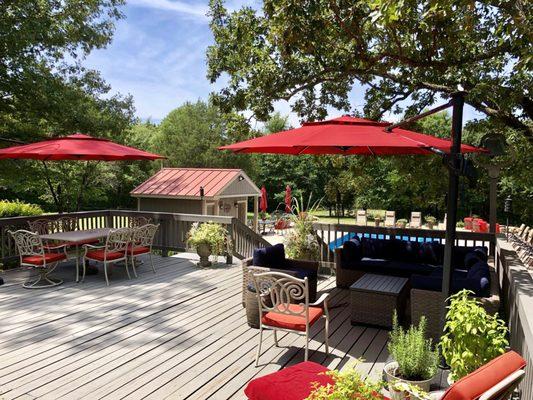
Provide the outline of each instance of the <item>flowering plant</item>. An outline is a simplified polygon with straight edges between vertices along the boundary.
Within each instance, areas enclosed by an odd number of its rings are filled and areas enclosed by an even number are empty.
[[[293,229],[287,235],[285,239],[285,247],[286,253],[289,258],[297,259],[318,260],[320,255],[318,242],[315,231],[313,229],[313,219],[312,212],[316,211],[320,204],[320,199],[311,205],[312,193],[308,200],[307,208],[304,210],[304,202],[302,197],[299,202],[296,198],[292,198],[295,203],[292,209],[293,213],[292,219],[294,223]]]

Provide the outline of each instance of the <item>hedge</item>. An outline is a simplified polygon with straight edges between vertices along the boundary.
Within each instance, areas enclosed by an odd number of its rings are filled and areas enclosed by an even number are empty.
[[[44,212],[38,205],[25,203],[17,200],[13,201],[5,200],[0,200],[0,218],[12,217],[21,216],[31,216],[40,215],[44,213]]]

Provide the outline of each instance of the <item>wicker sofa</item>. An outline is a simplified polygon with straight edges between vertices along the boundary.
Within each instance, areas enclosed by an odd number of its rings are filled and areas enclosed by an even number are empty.
[[[248,287],[251,282],[248,268],[252,266],[262,268],[266,271],[290,272],[290,274],[300,278],[308,277],[309,286],[309,298],[312,303],[316,300],[317,290],[317,278],[319,263],[315,261],[288,259],[283,256],[283,259],[271,265],[264,265],[264,263],[255,263],[260,265],[254,265],[254,258],[249,258],[242,260],[242,268],[243,272],[242,277],[242,304],[245,308],[245,300]],[[279,247],[283,245],[275,245]]]

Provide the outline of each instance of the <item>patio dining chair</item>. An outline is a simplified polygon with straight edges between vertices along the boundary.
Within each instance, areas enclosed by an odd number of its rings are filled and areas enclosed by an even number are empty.
[[[356,217],[356,224],[366,226],[367,224],[367,215],[366,210],[357,210]]]
[[[260,319],[259,330],[259,342],[256,355],[255,365],[258,366],[264,329],[273,330],[275,345],[278,347],[277,330],[305,335],[305,362],[308,358],[310,328],[320,319],[325,318],[325,351],[329,356],[329,343],[328,339],[329,317],[327,302],[328,294],[324,294],[314,303],[309,304],[309,283],[307,278],[299,279],[285,273],[273,272],[255,272],[250,268],[252,280],[258,303]]]
[[[28,224],[30,231],[41,235],[49,234],[53,233],[57,231],[57,221],[52,219],[36,219],[38,220],[28,221]]]
[[[421,228],[422,226],[422,217],[421,212],[411,212],[411,217],[409,225],[410,228]]]
[[[144,226],[149,224],[153,224],[153,222],[152,218],[147,217],[143,216],[130,216],[128,220],[128,227],[133,228]]]
[[[152,224],[146,224],[146,225],[134,228],[131,228],[131,242],[128,247],[128,255],[131,261],[134,276],[137,277],[135,258],[147,254],[149,255],[150,262],[153,272],[156,273],[152,258],[152,248],[156,232],[159,228],[159,224],[156,225]]]
[[[396,218],[395,211],[386,211],[385,216],[384,226],[394,227],[396,223]]]
[[[46,288],[60,285],[63,281],[60,279],[50,277],[49,274],[55,269],[59,262],[67,259],[67,255],[65,249],[65,245],[51,246],[45,247],[38,233],[32,232],[25,230],[18,230],[14,232],[7,231],[13,238],[20,257],[20,265],[32,267],[39,271],[39,278],[34,281],[24,282],[23,287],[29,289]]]
[[[131,240],[131,230],[128,228],[120,228],[122,229],[111,230],[106,237],[105,244],[101,246],[97,246],[88,244],[83,245],[84,250],[85,250],[83,258],[83,271],[82,282],[85,278],[86,264],[87,260],[103,263],[104,267],[104,272],[107,286],[109,286],[108,265],[123,261],[125,265],[126,272],[129,279],[131,279],[127,263],[128,254],[128,250]]]

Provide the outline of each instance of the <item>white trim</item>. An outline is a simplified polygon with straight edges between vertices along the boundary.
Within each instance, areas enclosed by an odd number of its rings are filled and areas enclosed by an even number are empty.
[[[189,200],[196,200],[200,201],[202,197],[198,196],[180,196],[158,195],[133,194],[131,196],[138,199],[148,198],[161,199],[167,199],[182,200],[180,199]],[[217,201],[220,199],[228,198],[253,197],[258,197],[261,195],[253,194],[237,194],[239,195],[213,196],[204,196],[204,199],[210,201]]]

